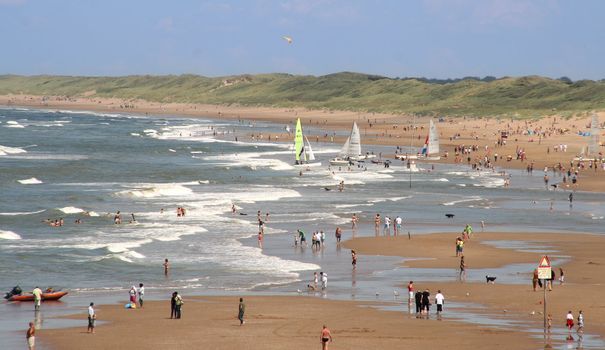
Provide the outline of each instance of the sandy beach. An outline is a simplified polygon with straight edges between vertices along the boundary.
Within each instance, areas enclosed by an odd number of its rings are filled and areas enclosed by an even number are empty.
[[[140,114],[213,118],[219,120],[224,118],[253,121],[263,121],[293,125],[299,117],[304,125],[319,128],[321,132],[308,134],[309,139],[324,142],[332,142],[340,146],[344,141],[345,137],[332,137],[331,132],[338,130],[349,131],[354,120],[359,125],[364,145],[382,145],[421,148],[428,133],[429,118],[399,115],[345,111],[311,110],[299,108],[287,109],[266,107],[224,106],[196,104],[161,103],[145,101],[79,97],[69,98],[53,96],[3,95],[0,99],[0,105],[91,111],[106,113],[136,113]],[[579,131],[587,131],[590,123],[590,115],[565,119],[556,115],[534,120],[513,120],[486,116],[480,119],[475,118],[445,117],[445,121],[438,124],[440,136],[440,150],[441,158],[437,163],[457,163],[455,147],[477,146],[477,150],[468,155],[461,154],[457,162],[468,164],[477,163],[487,156],[490,160],[499,155],[492,165],[505,169],[526,169],[531,165],[534,172],[541,174],[546,166],[552,175],[552,169],[560,165],[564,171],[571,169],[571,163],[588,144],[588,138],[577,135]],[[569,179],[566,183],[549,182],[564,190],[605,191],[605,171],[602,166],[588,169],[588,162],[584,162],[584,168],[579,168],[576,160],[572,169],[578,170],[578,183],[574,186]],[[262,140],[290,140],[286,132],[272,135],[250,134],[247,139]],[[503,130],[510,134],[505,145],[495,145]],[[524,159],[517,159],[517,150],[524,150]],[[544,138],[527,131],[544,131]],[[383,154],[383,158],[394,158],[395,147],[392,154]],[[599,112],[600,121],[605,120],[605,113]],[[565,146],[566,151],[555,151],[560,146]]]
[[[107,323],[98,327],[95,335],[85,333],[85,313],[68,317],[82,320],[82,327],[40,331],[39,339],[51,349],[164,348],[174,348],[202,346],[215,349],[281,349],[285,344],[296,349],[319,347],[319,332],[323,324],[329,325],[335,340],[331,349],[373,348],[388,349],[408,349],[428,347],[509,349],[512,343],[516,349],[535,349],[543,347],[542,341],[522,332],[523,327],[542,328],[542,291],[532,291],[530,273],[523,273],[527,284],[493,284],[454,282],[416,283],[416,290],[429,289],[433,295],[438,288],[446,295],[446,316],[448,303],[457,302],[483,305],[485,314],[523,323],[508,330],[504,330],[456,321],[447,317],[439,321],[432,311],[430,319],[418,319],[410,313],[405,300],[407,281],[392,281],[400,287],[402,300],[396,303],[398,311],[382,311],[377,308],[383,303],[327,300],[309,296],[244,296],[246,304],[246,324],[240,327],[236,318],[238,297],[185,297],[183,320],[169,319],[169,302],[153,301],[146,303],[144,309],[127,310],[121,305],[102,305],[97,308],[98,319]],[[529,233],[476,233],[464,248],[469,270],[485,267],[495,267],[524,262],[537,264],[540,254],[492,247],[490,241],[511,241],[543,246],[557,251],[551,255],[568,257],[564,264],[555,266],[564,268],[566,279],[562,286],[556,281],[552,292],[548,292],[548,312],[553,316],[553,328],[562,328],[566,311],[583,310],[587,320],[586,333],[605,336],[605,305],[602,301],[600,281],[604,275],[601,267],[605,260],[600,253],[605,246],[605,238],[583,234]],[[363,264],[364,254],[395,255],[410,258],[425,258],[430,260],[403,261],[404,266],[419,268],[455,267],[459,260],[454,256],[453,243],[456,233],[437,233],[412,237],[364,237],[345,242],[345,247],[356,249],[360,255],[359,264]],[[560,336],[552,336],[560,343]]]

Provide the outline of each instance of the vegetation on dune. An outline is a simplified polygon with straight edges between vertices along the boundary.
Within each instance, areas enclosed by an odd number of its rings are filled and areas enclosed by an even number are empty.
[[[560,114],[569,115],[605,107],[605,81],[591,81],[585,80],[574,82],[567,78],[553,79],[535,76],[497,79],[493,77],[438,80],[421,78],[389,78],[380,76],[346,72],[316,77],[276,74],[243,75],[212,78],[194,75],[98,77],[52,76],[24,76],[8,75],[0,76],[0,94],[25,94],[55,96],[137,99],[158,102],[196,103],[283,107],[301,107],[316,109],[348,110],[366,112],[407,113],[449,115],[527,117],[551,114],[555,111]]]

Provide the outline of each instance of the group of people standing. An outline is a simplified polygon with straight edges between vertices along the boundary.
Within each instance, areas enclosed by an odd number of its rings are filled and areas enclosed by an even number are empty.
[[[428,317],[429,315],[431,303],[430,300],[430,292],[428,288],[423,291],[417,290],[415,293],[414,281],[409,281],[408,286],[409,304],[411,305],[415,304],[416,317],[419,318],[424,316]],[[434,301],[437,309],[436,312],[437,316],[440,317],[443,309],[445,298],[440,289],[435,296]]]
[[[399,215],[392,221],[389,216],[384,216],[384,218],[381,218],[381,214],[377,213],[374,218],[375,234],[377,237],[381,233],[380,228],[381,222],[383,223],[382,234],[386,236],[390,236],[391,232],[391,226],[393,226],[393,231],[394,237],[402,233],[402,228],[403,220]]]

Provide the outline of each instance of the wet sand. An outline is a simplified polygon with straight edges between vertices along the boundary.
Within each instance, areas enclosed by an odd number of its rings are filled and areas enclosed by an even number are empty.
[[[566,257],[567,261],[554,267],[558,280],[560,266],[564,271],[566,282],[562,285],[556,280],[552,292],[547,293],[548,313],[552,314],[554,326],[563,326],[567,311],[572,310],[576,317],[579,310],[583,310],[587,321],[586,331],[598,334],[605,338],[605,301],[602,297],[605,274],[605,257],[602,253],[605,248],[605,237],[587,234],[533,233],[479,233],[465,244],[464,251],[465,260],[468,269],[503,266],[515,263],[533,263],[537,266],[542,253],[521,252],[498,248],[488,245],[488,241],[504,241],[529,242],[527,246],[537,245],[556,251],[548,255]],[[416,288],[428,288],[433,291],[440,288],[449,300],[478,303],[487,306],[490,311],[500,314],[507,313],[526,320],[532,320],[538,328],[542,327],[543,294],[541,290],[534,292],[531,283],[531,271],[518,271],[528,282],[523,285],[507,285],[496,282],[495,284],[450,282],[446,283],[417,283]],[[459,268],[459,258],[455,257],[455,239],[460,233],[439,233],[412,237],[411,242],[407,237],[389,238],[358,238],[345,243],[345,247],[355,249],[360,254],[377,254],[433,259],[405,261],[401,264],[411,267],[438,268],[444,267]],[[407,285],[407,281],[402,281],[398,284],[403,288]]]
[[[311,141],[332,142],[338,147],[344,142],[345,137],[331,137],[334,130],[349,131],[354,120],[359,124],[364,145],[382,145],[421,148],[428,133],[429,117],[416,118],[403,114],[385,114],[345,111],[309,110],[302,108],[286,108],[231,106],[174,103],[164,103],[106,98],[91,98],[81,97],[69,99],[58,97],[49,97],[43,100],[42,96],[16,95],[1,95],[0,105],[55,109],[82,110],[106,113],[132,113],[156,115],[237,119],[253,121],[265,121],[293,125],[297,117],[301,118],[305,128],[314,127],[316,131],[307,135]],[[496,167],[506,169],[525,169],[533,162],[534,172],[541,175],[545,167],[551,168],[561,163],[565,169],[570,169],[570,163],[588,144],[590,138],[577,135],[579,131],[588,131],[590,116],[586,115],[565,119],[555,115],[534,120],[511,120],[487,116],[483,118],[446,118],[443,123],[437,123],[440,135],[441,159],[437,163],[455,163],[454,147],[476,145],[480,149],[470,154],[472,164],[487,155],[492,159],[495,154],[503,157],[494,163]],[[605,170],[601,167],[596,170],[587,168],[579,171],[578,184],[574,186],[570,182],[563,184],[553,178],[549,184],[561,183],[559,189],[604,192],[605,188]],[[249,139],[269,139],[290,140],[286,132],[280,134],[266,135],[247,135]],[[503,130],[511,130],[506,145],[496,147],[495,143]],[[525,133],[529,129],[553,130],[544,138]],[[524,161],[516,159],[516,149],[524,149],[526,157]],[[554,152],[557,145],[567,145],[567,151]],[[393,158],[396,150],[393,146],[393,153],[382,155],[386,158]],[[467,164],[467,155],[461,155],[461,162]],[[605,112],[600,112],[600,121],[605,120]],[[134,108],[121,108],[120,105],[130,105]],[[564,129],[569,131],[561,134],[556,131]],[[511,161],[506,160],[508,156],[512,157]],[[605,154],[605,147],[600,148]],[[447,151],[448,157],[443,157]],[[601,142],[605,141],[602,135]]]
[[[285,345],[297,349],[319,347],[319,332],[323,323],[331,327],[335,340],[330,349],[372,348],[387,349],[437,348],[465,349],[469,347],[499,349],[532,349],[543,347],[542,340],[530,337],[525,328],[542,329],[542,290],[533,291],[531,285],[531,271],[517,271],[527,284],[508,285],[500,283],[488,284],[481,282],[415,282],[416,290],[430,289],[432,297],[439,288],[446,296],[446,316],[449,304],[482,305],[486,314],[513,322],[520,321],[526,326],[513,326],[505,330],[457,321],[447,317],[438,321],[432,313],[430,321],[409,315],[405,298],[407,281],[392,281],[400,289],[401,301],[394,305],[402,312],[382,311],[367,305],[380,306],[380,303],[330,300],[304,296],[244,296],[247,305],[246,324],[240,327],[236,318],[238,297],[207,297],[189,298],[185,294],[184,319],[169,320],[169,302],[149,301],[142,310],[125,310],[122,305],[102,305],[97,310],[99,320],[108,322],[98,327],[95,335],[85,334],[85,311],[75,317],[81,319],[83,327],[40,331],[38,338],[52,349],[162,348],[203,347],[217,349],[283,349]],[[562,329],[567,310],[584,310],[586,321],[585,333],[605,336],[605,303],[602,298],[601,282],[605,276],[602,266],[605,258],[601,253],[605,247],[605,238],[589,234],[531,233],[477,233],[465,246],[464,253],[469,268],[498,267],[520,262],[537,263],[542,254],[531,252],[521,252],[506,248],[494,248],[489,241],[529,242],[528,247],[536,246],[555,251],[552,256],[565,256],[565,263],[560,266],[565,270],[566,281],[563,286],[556,281],[552,292],[548,292],[548,313],[552,314],[554,328]],[[344,247],[356,249],[359,255],[358,264],[363,264],[364,255],[375,254],[431,259],[402,261],[403,266],[422,268],[457,268],[459,260],[454,253],[454,240],[458,233],[437,233],[411,237],[366,237],[353,239],[344,243]]]

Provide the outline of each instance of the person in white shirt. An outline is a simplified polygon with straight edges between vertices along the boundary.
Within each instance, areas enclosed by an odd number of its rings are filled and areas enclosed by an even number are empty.
[[[321,279],[322,285],[322,290],[325,290],[327,287],[328,277],[327,279],[327,274],[323,272],[320,272]]]
[[[139,305],[141,309],[143,306],[144,300],[144,296],[145,290],[144,292],[144,287],[143,283],[141,283],[139,284],[138,295]]]
[[[384,221],[384,226],[383,233],[386,233],[386,235],[390,235],[390,227],[391,221],[389,217],[387,216],[385,216]]]
[[[398,235],[401,231],[402,225],[402,220],[400,216],[397,216],[395,220],[395,222],[394,235]]]
[[[42,298],[42,290],[37,286],[36,286],[32,293],[34,296],[34,301],[35,309],[37,312],[40,308],[40,306]]]
[[[94,333],[95,323],[96,318],[96,314],[94,308],[93,309],[94,304],[95,303],[91,302],[88,308],[88,327],[87,332],[90,333]]]
[[[440,315],[443,310],[444,299],[445,299],[443,295],[439,289],[438,292],[435,297],[435,303],[437,306],[437,315]]]

